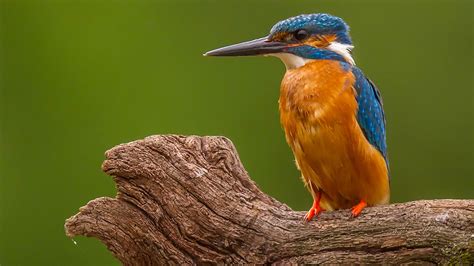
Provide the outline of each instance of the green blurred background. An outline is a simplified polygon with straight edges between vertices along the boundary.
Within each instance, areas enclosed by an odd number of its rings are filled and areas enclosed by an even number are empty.
[[[392,172],[392,202],[400,202],[421,199],[450,198],[474,198],[473,159],[473,1],[259,1],[182,1],[0,0],[0,265],[114,265],[118,263],[98,240],[76,237],[77,245],[64,235],[64,220],[77,212],[79,207],[99,196],[115,196],[114,182],[100,170],[104,151],[118,144],[142,138],[149,135],[170,133],[227,136],[233,141],[248,172],[264,191],[297,210],[306,210],[312,201],[300,180],[279,124],[277,104],[280,80],[284,72],[284,65],[275,58],[203,58],[204,51],[224,45],[263,36],[277,20],[302,13],[327,12],[343,17],[352,28],[356,62],[378,85],[384,97],[388,128],[388,141]]]

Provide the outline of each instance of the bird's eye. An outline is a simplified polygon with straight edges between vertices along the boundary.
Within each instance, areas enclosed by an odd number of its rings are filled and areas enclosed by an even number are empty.
[[[308,37],[308,33],[307,31],[302,29],[303,30],[299,30],[294,33],[294,38],[299,41],[301,41],[307,38]]]

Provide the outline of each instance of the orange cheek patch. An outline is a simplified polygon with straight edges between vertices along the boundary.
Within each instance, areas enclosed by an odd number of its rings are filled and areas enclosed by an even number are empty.
[[[336,35],[315,35],[317,36],[312,36],[307,40],[303,43],[306,45],[309,45],[314,47],[323,48],[329,46],[331,42],[335,41],[336,39]]]
[[[283,41],[287,40],[290,36],[290,34],[286,32],[279,32],[277,33],[273,36],[272,37],[271,41]]]

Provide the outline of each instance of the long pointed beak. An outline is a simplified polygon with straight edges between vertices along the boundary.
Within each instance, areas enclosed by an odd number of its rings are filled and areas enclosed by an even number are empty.
[[[249,41],[220,48],[206,52],[203,56],[245,56],[260,55],[276,53],[282,52],[286,48],[286,44],[281,42],[275,42],[268,40],[268,37],[261,38]]]

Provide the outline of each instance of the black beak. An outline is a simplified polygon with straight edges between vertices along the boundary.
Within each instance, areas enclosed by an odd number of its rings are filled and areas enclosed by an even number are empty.
[[[281,42],[276,42],[268,40],[268,37],[261,38],[245,42],[224,47],[209,51],[204,54],[204,56],[245,56],[260,55],[276,53],[282,52],[286,48],[286,44]]]

